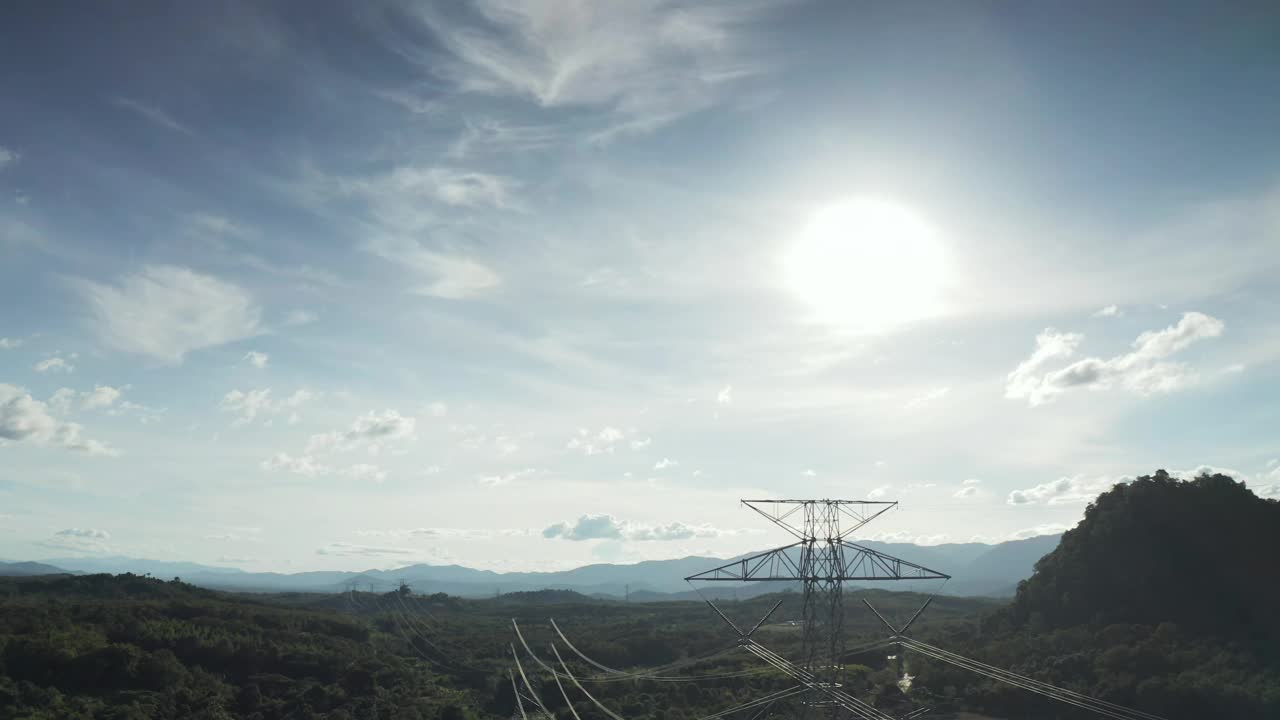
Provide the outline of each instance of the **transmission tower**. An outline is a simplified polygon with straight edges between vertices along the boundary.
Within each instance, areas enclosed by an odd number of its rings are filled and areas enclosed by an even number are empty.
[[[826,500],[744,500],[740,502],[792,535],[797,542],[710,569],[685,579],[734,631],[745,649],[800,682],[794,692],[785,696],[799,699],[798,718],[885,720],[892,717],[851,695],[846,688],[843,660],[845,653],[843,593],[845,582],[920,580],[948,580],[951,576],[848,541],[855,531],[896,506],[897,502]],[[702,594],[698,582],[783,582],[803,587],[802,640],[799,660],[793,662],[759,643],[753,636],[782,603],[781,599],[747,631],[737,625],[709,598]],[[900,636],[929,604],[927,600],[904,627],[892,629]],[[760,699],[744,704],[741,709],[761,709]],[[769,702],[758,714],[768,712]]]

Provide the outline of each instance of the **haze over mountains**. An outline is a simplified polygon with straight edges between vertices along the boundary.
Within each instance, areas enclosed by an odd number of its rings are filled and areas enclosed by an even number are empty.
[[[629,564],[595,564],[557,572],[498,572],[453,565],[415,565],[389,570],[258,573],[186,562],[173,562],[117,557],[56,558],[37,563],[0,564],[0,574],[16,575],[43,574],[64,571],[79,573],[134,573],[166,578],[177,576],[187,582],[210,588],[255,592],[336,592],[352,588],[386,590],[403,580],[420,593],[440,592],[463,597],[484,597],[500,593],[548,589],[567,589],[590,595],[629,597],[639,602],[696,598],[683,578],[739,558],[692,557]],[[1012,596],[1019,581],[1031,576],[1035,562],[1058,545],[1060,535],[1048,535],[991,545],[974,543],[923,546],[906,543],[859,542],[864,546],[950,574],[954,578],[941,588],[943,593],[953,595]],[[703,591],[713,596],[744,597],[785,589],[782,583],[724,584]],[[937,591],[938,583],[898,582],[887,589]]]

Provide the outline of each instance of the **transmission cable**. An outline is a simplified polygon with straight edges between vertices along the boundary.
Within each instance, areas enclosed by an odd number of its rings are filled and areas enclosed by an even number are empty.
[[[1147,720],[1165,720],[1159,716],[1082,694],[1068,689],[1062,688],[985,663],[911,638],[904,637],[900,639],[909,646],[926,648],[935,652],[972,663],[997,673],[1021,680],[1060,693],[1074,697],[1081,700],[1102,705],[1113,709],[1117,711],[1136,715]]]
[[[685,675],[671,676],[623,671],[602,664],[594,660],[581,651],[572,643],[558,626],[552,617],[550,623],[566,646],[587,663],[612,675],[626,676],[635,679],[662,681],[687,681],[705,679],[716,679],[738,677],[756,673],[756,671],[738,671],[690,676]],[[698,664],[729,653],[739,646],[734,645],[702,657],[689,659],[653,668],[651,670],[669,670]]]
[[[658,682],[693,682],[709,679],[721,679],[752,676],[766,673],[768,670],[755,669],[714,675],[692,676],[656,676],[652,677],[612,676],[605,675],[587,676],[580,679],[596,682],[612,682],[642,680]],[[559,671],[550,666],[535,654],[524,638],[516,620],[512,619],[512,624],[517,636],[529,657],[545,670],[550,673],[559,675]]]
[[[1043,696],[1118,720],[1165,720],[1158,716],[1084,695],[1023,676],[905,637],[900,639],[902,646],[933,658],[1010,685],[1018,687]]]
[[[509,645],[513,660],[525,686],[528,689],[530,698],[541,711],[546,716],[547,720],[555,720],[555,716],[546,707],[541,701],[537,692],[533,687],[519,660],[519,657],[513,645]]]
[[[551,644],[551,650],[556,657],[564,671],[577,688],[603,712],[609,716],[613,720],[626,720],[619,715],[615,713],[593,696],[577,679],[569,669],[560,655],[555,645]]]

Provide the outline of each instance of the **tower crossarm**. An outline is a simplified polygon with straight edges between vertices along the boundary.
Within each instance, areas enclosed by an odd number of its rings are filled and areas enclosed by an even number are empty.
[[[886,580],[911,580],[950,579],[949,575],[887,554],[861,545],[841,540],[839,544],[843,550],[843,564],[839,578],[833,579],[857,581]]]
[[[864,546],[842,540],[829,543],[803,541],[740,559],[685,578],[690,581],[755,582],[792,582],[808,580],[835,582],[848,581],[943,580],[950,579],[949,575]],[[811,555],[815,562],[804,563],[805,554]]]
[[[727,564],[684,578],[689,581],[795,581],[803,578],[799,564],[789,551],[796,550],[803,552],[807,550],[805,540],[793,544],[734,561]]]

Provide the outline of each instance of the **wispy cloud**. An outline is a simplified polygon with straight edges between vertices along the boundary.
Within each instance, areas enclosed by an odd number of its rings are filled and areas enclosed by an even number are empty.
[[[464,129],[458,138],[449,148],[446,155],[451,158],[459,160],[472,156],[495,154],[509,154],[543,149],[552,145],[561,135],[561,131],[552,126],[528,126],[512,125],[499,120],[485,119],[477,121],[466,120]]]
[[[85,280],[73,280],[72,285],[86,299],[93,329],[104,342],[119,350],[153,357],[170,364],[180,364],[188,352],[255,336],[261,332],[261,310],[248,292],[236,285],[180,267],[148,264],[138,272],[121,278],[117,284],[106,284]]]
[[[170,130],[190,135],[195,134],[190,128],[176,120],[170,115],[159,107],[136,100],[124,97],[116,97],[111,101],[116,105],[134,112],[153,123]]]
[[[519,470],[500,474],[486,475],[477,478],[477,483],[487,487],[495,487],[504,486],[522,478],[534,475],[539,471],[533,468],[527,468]]]
[[[21,156],[18,152],[4,146],[0,146],[0,171],[4,170],[9,167],[17,164],[20,160]]]
[[[934,404],[946,397],[950,391],[950,387],[941,387],[923,393],[912,398],[903,407],[908,410],[919,410]]]
[[[431,250],[424,247],[417,241],[402,239],[380,238],[366,243],[365,248],[377,256],[396,263],[419,275],[426,283],[414,287],[414,292],[423,295],[453,300],[473,298],[493,290],[501,284],[501,278],[493,269],[470,257]]]
[[[393,48],[464,92],[524,97],[543,107],[593,107],[605,110],[612,118],[595,135],[605,140],[619,133],[648,131],[721,101],[726,90],[741,79],[762,72],[761,46],[743,38],[750,23],[761,19],[774,3],[706,1],[691,3],[645,0],[623,3],[481,0],[473,13],[448,13],[421,4],[415,7],[415,15],[449,51],[444,59],[394,33],[386,37]]]
[[[411,555],[418,551],[408,548],[385,547],[361,545],[342,542],[335,542],[317,549],[316,553],[320,555],[347,557],[366,557]]]

